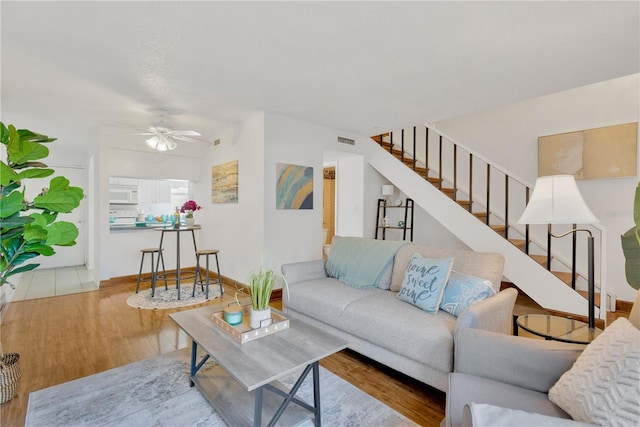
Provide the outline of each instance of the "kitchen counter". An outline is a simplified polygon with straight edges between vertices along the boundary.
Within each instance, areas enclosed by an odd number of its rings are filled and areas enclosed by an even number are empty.
[[[110,231],[131,230],[149,230],[155,228],[163,228],[163,223],[156,222],[154,223],[146,223],[145,226],[140,226],[133,224],[110,224]],[[171,227],[170,223],[167,228]]]

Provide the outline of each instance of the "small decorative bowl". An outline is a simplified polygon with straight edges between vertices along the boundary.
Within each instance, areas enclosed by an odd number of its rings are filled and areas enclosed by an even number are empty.
[[[242,323],[243,307],[237,305],[233,305],[224,309],[223,314],[224,321],[233,326],[237,325]]]

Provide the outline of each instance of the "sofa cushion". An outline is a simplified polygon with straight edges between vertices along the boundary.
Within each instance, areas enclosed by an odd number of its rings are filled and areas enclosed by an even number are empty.
[[[444,290],[443,298],[440,304],[440,308],[449,313],[457,317],[460,313],[473,304],[496,294],[490,281],[474,276],[452,271],[450,275]]]
[[[549,398],[572,416],[574,420],[589,422],[601,425],[634,425],[640,418],[640,330],[636,329],[626,318],[619,318],[606,328],[602,334],[589,344],[575,362],[571,369],[567,371],[549,391]]]
[[[386,293],[390,292],[377,289],[358,289],[347,286],[333,278],[325,278],[321,279],[315,279],[296,283],[288,285],[288,298],[285,302],[285,308],[294,310],[338,328],[342,327],[342,314],[346,307],[353,302],[370,295],[378,293]]]
[[[452,258],[435,259],[429,258],[423,258],[415,252],[407,267],[400,291],[397,295],[399,299],[414,305],[429,313],[437,313],[441,302],[445,286],[449,277],[453,260]]]
[[[455,328],[456,319],[447,313],[428,314],[416,307],[399,300],[393,292],[387,291],[383,291],[351,302],[346,308],[342,318],[342,329],[347,332],[415,361],[429,366],[442,372],[448,372],[452,371],[453,351],[453,332]]]
[[[401,289],[402,283],[407,266],[413,254],[417,252],[423,257],[436,258],[441,258],[454,257],[453,270],[463,273],[468,274],[489,280],[496,291],[500,291],[500,286],[503,275],[504,259],[502,255],[497,253],[479,252],[468,250],[436,248],[421,246],[410,243],[400,248],[396,254],[393,269],[390,290],[397,292]]]
[[[569,415],[550,401],[546,393],[531,390],[512,385],[475,376],[455,372],[449,375],[449,393],[447,393],[446,408],[447,424],[456,427],[462,426],[462,416],[464,406],[470,403],[484,403],[502,407],[536,413],[566,419],[570,419]]]

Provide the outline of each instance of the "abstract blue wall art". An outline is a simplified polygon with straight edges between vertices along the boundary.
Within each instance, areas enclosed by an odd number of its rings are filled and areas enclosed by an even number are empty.
[[[276,164],[276,209],[313,209],[313,167],[310,167],[281,163]]]

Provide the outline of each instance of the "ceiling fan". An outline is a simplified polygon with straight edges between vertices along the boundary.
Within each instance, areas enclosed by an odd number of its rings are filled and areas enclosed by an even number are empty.
[[[144,142],[151,148],[161,152],[172,150],[178,146],[177,142],[180,141],[210,144],[210,141],[199,138],[202,135],[198,132],[193,130],[175,130],[168,127],[167,126],[164,121],[166,110],[157,110],[160,114],[160,119],[159,123],[150,126],[146,128],[145,132],[139,132],[131,134],[133,135],[141,135],[150,137]]]

